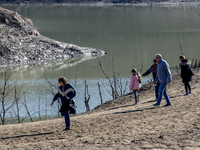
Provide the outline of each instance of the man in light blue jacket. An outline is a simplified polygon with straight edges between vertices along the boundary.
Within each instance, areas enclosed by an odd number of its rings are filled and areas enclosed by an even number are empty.
[[[169,106],[171,106],[171,102],[169,96],[168,96],[166,88],[168,83],[170,83],[172,80],[172,76],[170,70],[169,64],[164,60],[162,59],[162,55],[160,54],[156,54],[156,61],[158,62],[157,69],[157,75],[155,80],[155,84],[154,82],[155,85],[158,80],[160,83],[159,91],[159,95],[158,100],[156,104],[153,105],[156,106],[160,106],[162,100],[163,94],[165,98],[167,103],[164,107]]]

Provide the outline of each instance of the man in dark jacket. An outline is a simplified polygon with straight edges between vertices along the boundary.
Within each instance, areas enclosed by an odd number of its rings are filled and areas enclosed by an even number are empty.
[[[154,64],[143,74],[142,73],[142,77],[149,75],[151,73],[152,73],[154,81],[155,81],[157,73],[157,63],[155,58],[153,61]],[[160,83],[158,81],[155,87],[155,89],[156,101],[158,99],[159,87]]]

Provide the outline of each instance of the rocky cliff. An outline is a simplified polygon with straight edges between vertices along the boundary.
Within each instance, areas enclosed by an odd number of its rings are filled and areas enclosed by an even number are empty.
[[[98,55],[102,55],[106,52],[99,50],[85,47],[81,47],[71,44],[64,43],[53,40],[43,36],[35,29],[31,20],[23,17],[16,12],[11,11],[0,7],[0,67],[20,65],[23,64],[31,64],[46,61],[58,59],[66,59],[74,57],[80,57]]]

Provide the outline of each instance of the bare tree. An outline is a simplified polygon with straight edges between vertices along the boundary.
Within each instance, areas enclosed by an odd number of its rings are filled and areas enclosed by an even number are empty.
[[[45,120],[47,117],[47,111],[48,101],[46,97],[46,101],[45,110]]]
[[[99,91],[100,98],[101,102],[102,105],[103,103],[102,95],[99,82],[97,82],[98,87]]]
[[[194,64],[194,59],[192,59],[191,66],[191,68],[194,68],[193,62]]]
[[[198,62],[196,58],[195,61],[194,68],[197,68],[198,66]]]
[[[181,55],[184,55],[181,43],[179,43],[180,51],[181,51]]]
[[[127,79],[126,80],[125,84],[123,84],[121,75],[119,73],[118,76],[118,81],[117,79],[118,83],[118,86],[120,98],[121,97],[125,95],[128,84],[129,83]],[[124,85],[124,86],[123,87],[123,85]]]
[[[139,69],[140,67],[139,71],[142,75],[143,65],[143,61],[140,66],[140,63],[139,65]]]
[[[40,108],[41,102],[41,93],[39,93],[39,97],[38,110],[38,115],[40,121],[41,119],[41,112]]]
[[[177,65],[176,66],[176,71],[179,75],[179,69]]]
[[[113,82],[111,80],[105,72],[102,66],[101,62],[99,62],[99,65],[101,70],[105,76],[108,80],[111,88],[111,91],[113,99],[116,99],[117,95],[115,92],[114,85],[113,87]],[[113,80],[115,80],[114,78]]]
[[[1,107],[0,114],[1,124],[3,125],[5,124],[6,114],[8,111],[9,110],[14,106],[15,101],[13,100],[8,100],[8,95],[13,91],[14,87],[13,85],[18,81],[14,81],[14,82],[10,84],[9,82],[10,76],[11,78],[11,73],[7,70],[5,70],[4,73],[4,79],[2,84],[4,85],[1,85],[0,90],[1,95],[0,97]]]
[[[200,67],[200,59],[198,62],[198,67]]]
[[[112,63],[113,71],[113,82],[110,78],[106,73],[103,68],[101,62],[99,62],[99,65],[101,70],[105,76],[108,80],[110,85],[111,91],[112,92],[110,92],[114,100],[115,99],[116,99],[124,95],[125,94],[128,83],[127,79],[124,87],[123,85],[124,85],[122,81],[122,79],[119,73],[118,72],[118,76],[115,74],[117,74],[115,70],[114,62],[114,58],[112,62],[113,64]]]
[[[119,96],[119,94],[117,90],[117,83],[116,72],[114,63],[114,59],[112,59],[113,75],[113,79],[114,87],[114,96],[115,98],[113,99],[117,99]]]
[[[26,99],[26,95],[24,95],[24,103],[23,104],[26,110],[31,122],[33,122],[33,120],[27,105]]]
[[[85,79],[85,98],[84,102],[86,107],[86,111],[90,111],[89,103],[90,97],[88,89],[88,86]]]
[[[16,109],[15,115],[17,118],[17,122],[20,123],[25,119],[21,118],[23,119],[20,119],[20,110],[22,106],[20,106],[20,101],[23,96],[24,96],[25,92],[22,92],[23,86],[23,85],[19,87],[18,88],[18,92],[17,90],[17,86],[15,83],[14,90],[14,94],[15,92],[14,96]]]
[[[47,89],[51,95],[52,93],[53,97],[56,93],[55,91],[58,89],[57,86],[55,86],[49,79],[48,80],[44,74],[43,73],[44,78],[48,84],[49,85]],[[60,116],[60,112],[59,112],[61,105],[61,103],[59,99],[57,100],[57,104],[58,112],[57,110],[58,116],[59,118]]]

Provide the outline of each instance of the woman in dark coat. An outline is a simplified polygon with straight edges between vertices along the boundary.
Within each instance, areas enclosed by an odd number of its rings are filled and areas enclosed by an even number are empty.
[[[192,77],[194,74],[191,68],[191,62],[187,59],[186,58],[184,55],[181,55],[179,58],[179,59],[181,63],[180,62],[181,72],[181,77],[183,82],[185,86],[185,88],[186,94],[183,96],[186,96],[190,94],[191,94],[191,88],[189,82],[192,81]]]
[[[66,127],[64,130],[64,131],[66,130],[70,130],[71,122],[70,123],[69,107],[69,103],[71,99],[76,96],[76,89],[69,83],[67,81],[65,77],[60,77],[58,80],[58,81],[60,85],[59,89],[58,87],[58,92],[54,97],[53,102],[52,100],[51,107],[57,99],[60,98],[61,100],[62,105],[65,105],[66,106],[65,110],[66,109],[64,114],[62,115],[65,117],[65,121]]]

